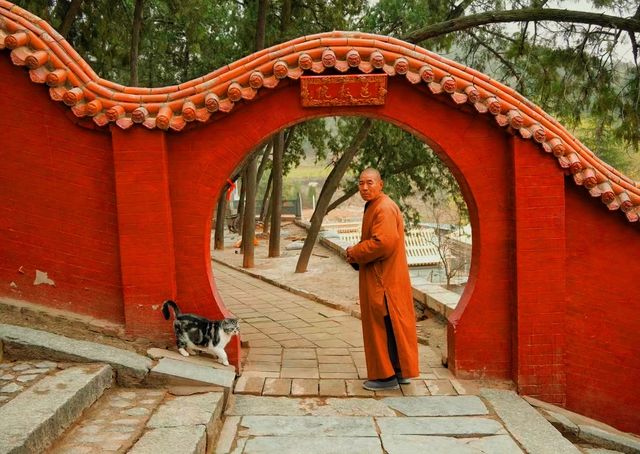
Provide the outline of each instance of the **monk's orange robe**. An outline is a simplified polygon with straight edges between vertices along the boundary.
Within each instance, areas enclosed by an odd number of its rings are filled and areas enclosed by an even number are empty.
[[[389,358],[384,316],[388,314],[391,320],[397,347],[402,376],[406,378],[419,376],[417,338],[412,292],[405,249],[403,217],[397,205],[382,192],[381,195],[367,204],[363,217],[361,241],[350,250],[351,255],[359,267],[359,290],[365,354],[369,380],[386,378],[396,374]]]

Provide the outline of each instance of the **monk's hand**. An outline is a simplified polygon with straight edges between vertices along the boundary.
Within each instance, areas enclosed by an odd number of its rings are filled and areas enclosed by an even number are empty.
[[[355,263],[355,261],[352,255],[351,254],[352,247],[348,247],[346,250],[346,259],[348,263]]]

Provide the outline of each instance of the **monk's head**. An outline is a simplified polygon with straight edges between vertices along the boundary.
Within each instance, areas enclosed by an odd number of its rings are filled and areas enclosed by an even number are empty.
[[[382,192],[383,184],[380,173],[375,169],[371,168],[367,168],[360,174],[358,184],[359,192],[363,200],[368,201],[374,200],[379,197]]]

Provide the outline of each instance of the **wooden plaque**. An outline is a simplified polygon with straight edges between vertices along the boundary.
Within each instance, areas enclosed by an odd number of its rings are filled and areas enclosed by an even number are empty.
[[[368,105],[384,105],[387,91],[387,74],[354,75],[306,76],[301,76],[301,97],[302,105],[306,107]]]

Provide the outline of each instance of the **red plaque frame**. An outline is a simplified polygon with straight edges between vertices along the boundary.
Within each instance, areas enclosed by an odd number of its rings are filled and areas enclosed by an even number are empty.
[[[385,96],[387,92],[387,74],[359,74],[357,75],[304,76],[301,77],[301,100],[303,106],[310,107],[366,105],[385,105]]]

